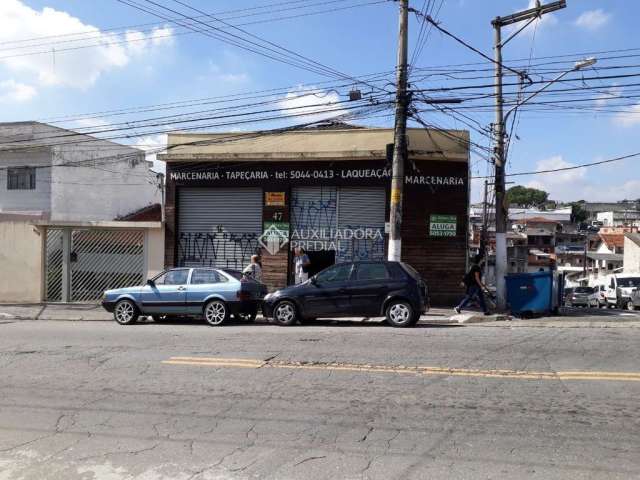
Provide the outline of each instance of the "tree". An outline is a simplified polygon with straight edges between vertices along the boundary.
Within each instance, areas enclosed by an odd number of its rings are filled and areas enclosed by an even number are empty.
[[[572,209],[571,214],[571,219],[572,223],[577,223],[575,224],[583,223],[588,217],[588,213],[581,204],[580,202],[573,202],[570,204]]]
[[[524,207],[535,207],[543,204],[547,201],[549,194],[545,191],[533,188],[529,188],[522,186],[515,186],[508,189],[506,193],[509,204],[515,204]]]

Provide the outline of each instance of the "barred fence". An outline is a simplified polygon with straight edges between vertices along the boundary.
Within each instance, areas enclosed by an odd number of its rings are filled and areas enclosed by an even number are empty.
[[[113,230],[101,228],[48,228],[46,234],[45,297],[46,301],[92,302],[100,299],[104,290],[139,285],[143,283],[145,275],[145,232],[141,230]]]

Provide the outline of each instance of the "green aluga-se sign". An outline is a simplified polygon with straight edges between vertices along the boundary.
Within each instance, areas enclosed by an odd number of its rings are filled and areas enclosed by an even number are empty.
[[[451,215],[431,214],[429,224],[429,236],[448,237],[452,237],[456,235],[457,225],[457,215]]]

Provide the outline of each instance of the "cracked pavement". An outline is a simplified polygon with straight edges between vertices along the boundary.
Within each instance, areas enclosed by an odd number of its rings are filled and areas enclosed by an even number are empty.
[[[184,324],[146,324],[124,327],[105,322],[19,321],[0,325],[0,480],[82,479],[195,480],[220,479],[385,479],[464,478],[617,479],[640,478],[640,418],[637,404],[640,382],[420,376],[383,372],[224,367],[161,364],[170,357],[221,357],[263,361],[337,363],[407,367],[425,366],[490,370],[633,372],[640,371],[640,328],[547,328],[505,327],[499,328],[434,327],[399,330],[377,325],[324,325],[284,328],[267,325],[231,325],[215,329],[195,322]]]

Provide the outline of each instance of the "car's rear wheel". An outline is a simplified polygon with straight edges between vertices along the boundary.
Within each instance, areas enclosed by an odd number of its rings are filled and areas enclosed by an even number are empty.
[[[212,300],[205,305],[204,312],[204,317],[206,322],[210,325],[214,326],[218,326],[224,323],[228,319],[229,313],[228,309],[226,305],[223,301],[219,300]]]
[[[285,300],[278,303],[275,307],[273,313],[273,318],[276,323],[282,326],[288,326],[292,325],[296,322],[297,318],[297,310],[295,305],[291,301]]]
[[[386,308],[386,320],[391,326],[401,328],[415,325],[417,319],[412,307],[408,302],[400,300],[394,300],[389,303]]]
[[[629,300],[626,305],[627,310],[632,311],[636,310],[634,304],[632,300]]]
[[[121,325],[129,325],[135,323],[140,314],[136,305],[132,301],[128,300],[120,300],[116,305],[114,311],[114,318],[117,323]]]

